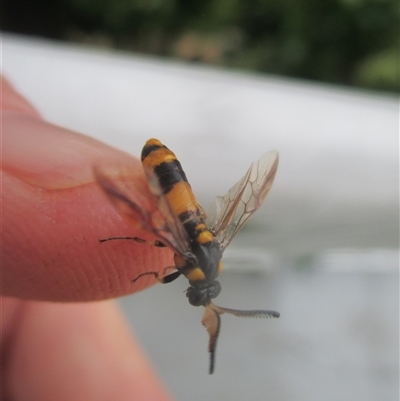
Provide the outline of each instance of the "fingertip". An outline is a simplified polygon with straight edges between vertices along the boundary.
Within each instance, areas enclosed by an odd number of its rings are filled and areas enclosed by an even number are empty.
[[[155,248],[130,241],[99,244],[98,239],[113,236],[136,236],[150,239],[148,233],[122,219],[101,190],[93,175],[93,166],[97,163],[125,168],[139,185],[143,198],[151,196],[141,165],[138,159],[91,138],[45,122],[39,116],[28,113],[28,117],[22,113],[3,115],[3,148],[2,179],[3,201],[2,216],[3,220],[2,289],[4,295],[28,299],[55,301],[83,301],[105,299],[125,295],[147,287],[156,281],[150,277],[131,283],[139,274],[149,270],[162,272],[164,268],[172,263],[172,252],[167,249]],[[13,90],[10,86],[10,97]]]
[[[3,112],[15,112],[23,114],[23,115],[38,118],[40,118],[40,113],[34,108],[32,104],[25,99],[22,95],[18,93],[10,82],[1,75],[0,76],[0,83],[2,96],[1,97],[1,108]]]
[[[105,299],[129,294],[154,284],[155,280],[149,277],[132,282],[139,274],[149,270],[162,272],[165,267],[172,264],[173,253],[167,248],[158,248],[125,240],[99,243],[99,239],[112,236],[130,235],[151,239],[146,232],[133,226],[120,217],[94,182],[62,190],[43,190],[20,181],[16,178],[6,174],[3,178],[4,197],[3,202],[3,222],[5,229],[3,240],[3,295],[30,299],[56,301],[85,301]]]

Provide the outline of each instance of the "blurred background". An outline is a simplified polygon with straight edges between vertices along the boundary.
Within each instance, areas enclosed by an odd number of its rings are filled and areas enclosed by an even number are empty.
[[[121,306],[163,380],[178,400],[238,400],[315,401],[326,400],[399,401],[399,60],[399,12],[397,0],[250,1],[220,0],[199,2],[124,0],[113,1],[68,0],[47,2],[10,1],[2,6],[2,72],[38,109],[47,120],[94,137],[138,156],[146,139],[157,137],[177,154],[200,202],[206,209],[214,196],[224,194],[246,171],[251,162],[273,147],[280,152],[280,167],[268,200],[226,250],[218,305],[234,308],[277,309],[281,319],[259,320],[223,316],[214,376],[208,376],[207,334],[200,323],[202,311],[189,305],[183,291],[188,287],[184,278],[119,300]]]
[[[397,0],[286,0],[277,2],[272,0],[194,0],[189,2],[182,0],[104,0],[45,0],[38,2],[26,0],[17,0],[3,3],[1,25],[3,30],[12,32],[109,48],[113,48],[236,69],[262,72],[346,85],[398,92],[399,86],[398,50],[399,46],[399,9]]]

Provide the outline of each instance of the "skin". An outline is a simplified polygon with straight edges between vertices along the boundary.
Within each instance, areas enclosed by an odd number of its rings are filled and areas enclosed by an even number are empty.
[[[148,191],[140,162],[127,154],[88,137],[48,123],[8,82],[2,79],[2,260],[1,266],[2,316],[2,400],[22,401],[71,400],[77,401],[128,400],[171,400],[129,329],[115,303],[109,299],[136,292],[154,284],[153,276],[146,276],[132,284],[131,280],[146,271],[158,271],[162,273],[165,266],[173,265],[173,255],[170,250],[150,247],[130,241],[115,241],[99,244],[98,239],[112,236],[131,235],[153,240],[148,234],[121,218],[95,183],[92,171],[93,165],[116,165],[129,171],[146,198]]]

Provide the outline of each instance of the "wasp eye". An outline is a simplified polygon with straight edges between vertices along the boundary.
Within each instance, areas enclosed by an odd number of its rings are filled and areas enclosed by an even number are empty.
[[[190,304],[194,306],[198,306],[205,305],[207,302],[207,294],[206,289],[200,289],[193,287],[189,287],[186,292],[186,297],[187,295]]]
[[[213,281],[212,283],[208,284],[208,286],[201,288],[196,287],[192,286],[187,289],[186,294],[189,300],[189,303],[194,306],[204,306],[210,303],[211,299],[217,297],[221,290],[221,284],[217,281]]]
[[[208,289],[208,295],[210,299],[212,299],[216,298],[219,294],[221,290],[221,286],[219,282],[218,281],[213,281]]]

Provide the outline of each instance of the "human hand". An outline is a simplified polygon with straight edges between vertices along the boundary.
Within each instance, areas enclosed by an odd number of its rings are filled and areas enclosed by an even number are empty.
[[[117,163],[131,169],[138,182],[143,183],[143,192],[148,191],[140,162],[128,155],[90,138],[45,122],[34,108],[14,90],[7,81],[2,80],[2,228],[2,305],[3,399],[39,401],[48,400],[171,400],[146,359],[113,301],[91,302],[113,298],[140,290],[154,283],[154,277],[148,276],[132,284],[132,278],[147,270],[163,272],[164,267],[172,264],[172,253],[169,249],[153,248],[130,241],[116,241],[110,246],[100,245],[97,239],[111,236],[126,235],[149,238],[146,234],[124,221],[112,207],[93,179],[92,166],[100,160],[105,163]]]

